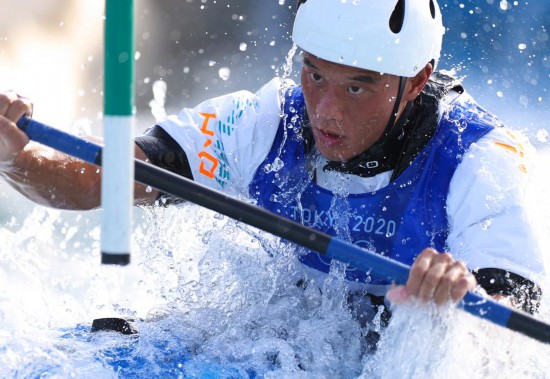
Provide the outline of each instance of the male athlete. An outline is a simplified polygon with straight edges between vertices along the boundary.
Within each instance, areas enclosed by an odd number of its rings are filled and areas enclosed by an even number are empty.
[[[434,71],[439,59],[444,29],[436,0],[306,0],[299,3],[293,31],[293,40],[303,51],[301,85],[276,77],[254,94],[243,91],[212,99],[167,118],[136,139],[136,156],[216,189],[253,198],[262,207],[413,266],[406,286],[390,289],[387,280],[350,268],[345,273],[352,289],[370,296],[375,305],[383,295],[397,303],[414,298],[439,304],[458,301],[478,284],[496,298],[506,298],[515,306],[532,313],[537,309],[541,291],[536,282],[543,270],[540,253],[526,216],[524,197],[529,146],[504,127],[468,95],[457,80]],[[24,195],[40,204],[68,209],[91,209],[100,206],[100,174],[83,162],[30,142],[14,123],[24,114],[31,115],[31,103],[13,93],[0,95],[0,171],[5,180]],[[331,262],[313,252],[301,252],[299,256],[312,278],[321,280],[330,269]],[[136,184],[136,204],[152,204],[161,194]]]

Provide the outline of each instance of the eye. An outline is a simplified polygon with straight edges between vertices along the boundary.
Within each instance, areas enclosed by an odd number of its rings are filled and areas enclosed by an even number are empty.
[[[358,95],[356,94],[361,94],[365,91],[364,90],[362,87],[358,86],[349,86],[348,88],[348,92],[351,94]]]
[[[310,75],[311,80],[315,82],[316,83],[320,83],[322,80],[322,76],[315,72],[311,72]]]

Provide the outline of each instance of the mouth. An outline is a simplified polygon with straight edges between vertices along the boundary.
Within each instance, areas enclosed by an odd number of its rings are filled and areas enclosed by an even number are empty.
[[[316,137],[317,141],[322,143],[326,145],[330,145],[341,142],[344,138],[344,136],[338,133],[331,131],[314,128],[314,136]]]

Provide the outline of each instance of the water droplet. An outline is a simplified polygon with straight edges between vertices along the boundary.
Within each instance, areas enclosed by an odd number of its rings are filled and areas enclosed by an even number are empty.
[[[160,121],[166,119],[165,100],[166,100],[167,84],[164,80],[156,80],[152,86],[153,96],[153,100],[150,101],[149,105],[151,109],[151,112],[155,118],[155,120]]]
[[[231,72],[229,68],[227,67],[223,67],[219,69],[218,73],[220,78],[225,81],[229,79]]]
[[[275,172],[279,171],[283,166],[284,168],[284,162],[278,157],[276,158],[275,158],[272,164],[269,164],[265,166],[266,173],[267,172]]]
[[[124,63],[128,61],[129,57],[129,56],[128,52],[123,52],[118,55],[118,63]]]
[[[545,129],[539,129],[536,134],[536,137],[539,142],[541,142],[545,143],[549,141],[550,137],[549,132]]]
[[[481,227],[484,231],[489,229],[490,228],[492,224],[492,220],[488,219],[486,220],[485,220],[481,223]]]
[[[526,106],[528,105],[529,101],[528,97],[524,95],[522,95],[519,97],[519,101],[521,105]]]
[[[152,88],[154,96],[154,98],[160,101],[160,100],[164,100],[166,96],[167,87],[167,83],[162,80],[158,80],[153,83],[153,84]]]

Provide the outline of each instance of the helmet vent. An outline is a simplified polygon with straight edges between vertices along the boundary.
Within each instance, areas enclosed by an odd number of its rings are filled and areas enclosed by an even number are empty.
[[[435,5],[433,0],[430,0],[430,10],[432,18],[433,19],[437,18],[436,17],[436,14]]]
[[[398,34],[401,30],[403,26],[405,14],[405,0],[398,0],[398,1],[392,13],[389,21],[389,25],[390,29],[394,34]]]

